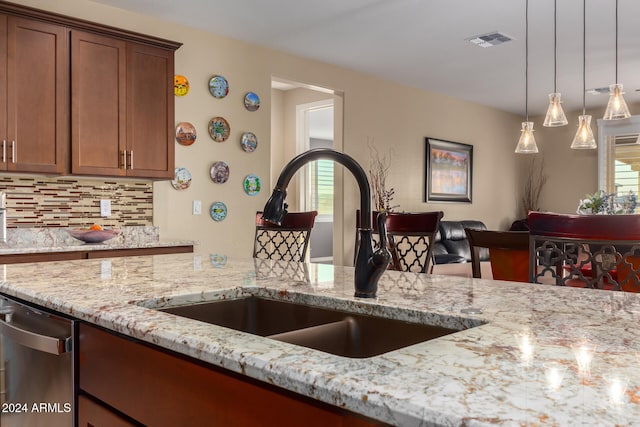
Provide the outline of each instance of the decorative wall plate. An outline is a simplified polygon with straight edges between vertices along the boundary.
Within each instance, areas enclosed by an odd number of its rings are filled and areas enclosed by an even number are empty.
[[[214,162],[210,169],[210,175],[213,182],[220,184],[224,183],[228,180],[230,171],[229,172],[229,167],[226,163],[221,161],[216,161],[218,162]]]
[[[189,91],[190,85],[188,80],[185,76],[181,75],[175,75],[174,78],[174,92],[175,96],[185,96]]]
[[[210,254],[210,261],[213,266],[217,268],[223,268],[227,263],[227,256],[223,254]]]
[[[209,82],[209,90],[212,95],[216,98],[223,98],[227,96],[229,91],[229,86],[228,82],[225,77],[218,75],[214,75]]]
[[[227,206],[222,202],[214,202],[211,206],[210,210],[210,214],[211,218],[215,221],[223,221],[227,216],[228,211],[227,210]]]
[[[211,138],[218,142],[223,142],[227,140],[229,136],[230,132],[230,127],[228,122],[224,118],[220,117],[215,117],[210,120],[208,128]]]
[[[195,141],[197,136],[195,127],[189,122],[179,122],[176,128],[176,141],[180,144],[186,146],[192,145]]]
[[[179,167],[175,169],[174,175],[174,179],[170,182],[174,189],[178,190],[182,190],[186,189],[190,186],[192,179],[191,173],[185,167]]]
[[[245,132],[242,136],[241,141],[241,145],[244,151],[249,152],[253,152],[257,148],[258,142],[257,138],[255,134],[251,132]]]
[[[245,108],[249,111],[255,111],[259,109],[260,105],[260,99],[258,95],[253,92],[249,92],[245,94],[244,100],[244,104]]]
[[[251,174],[246,176],[243,182],[243,185],[245,193],[251,196],[255,196],[260,192],[261,188],[261,182],[259,177],[253,174]]]

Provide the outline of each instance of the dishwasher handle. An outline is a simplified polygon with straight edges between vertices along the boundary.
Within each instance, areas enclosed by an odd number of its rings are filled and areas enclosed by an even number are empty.
[[[24,346],[31,348],[35,350],[57,355],[63,354],[71,351],[72,337],[61,338],[53,337],[36,333],[19,328],[8,322],[5,316],[0,315],[0,334],[5,336]]]

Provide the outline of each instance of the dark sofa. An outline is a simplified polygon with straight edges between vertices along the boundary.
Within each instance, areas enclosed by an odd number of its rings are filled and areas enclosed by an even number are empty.
[[[463,228],[471,228],[484,230],[488,229],[483,222],[475,220],[463,220],[461,221],[441,221],[433,245],[433,250],[434,264],[442,264],[471,262],[471,254],[466,234]],[[485,248],[480,249],[480,261],[489,261],[489,251]]]

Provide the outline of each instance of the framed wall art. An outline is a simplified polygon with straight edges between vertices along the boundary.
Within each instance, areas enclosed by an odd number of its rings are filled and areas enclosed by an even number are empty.
[[[425,137],[426,145],[425,178],[425,190],[424,201],[428,202],[435,201],[472,203],[472,180],[473,146],[465,144]]]

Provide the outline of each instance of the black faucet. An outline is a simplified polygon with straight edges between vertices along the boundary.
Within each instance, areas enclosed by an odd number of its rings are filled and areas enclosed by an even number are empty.
[[[331,149],[312,149],[297,156],[286,165],[279,176],[276,186],[270,198],[265,205],[262,218],[267,221],[280,225],[287,212],[285,203],[286,189],[295,172],[309,162],[320,159],[330,159],[343,165],[353,174],[359,186],[361,199],[360,218],[360,227],[357,231],[359,238],[355,267],[355,296],[365,298],[375,298],[379,279],[386,269],[392,257],[387,249],[386,232],[386,213],[382,212],[377,216],[377,222],[380,239],[380,248],[374,251],[372,238],[371,217],[371,205],[370,186],[366,174],[362,168],[354,159],[347,155]]]

